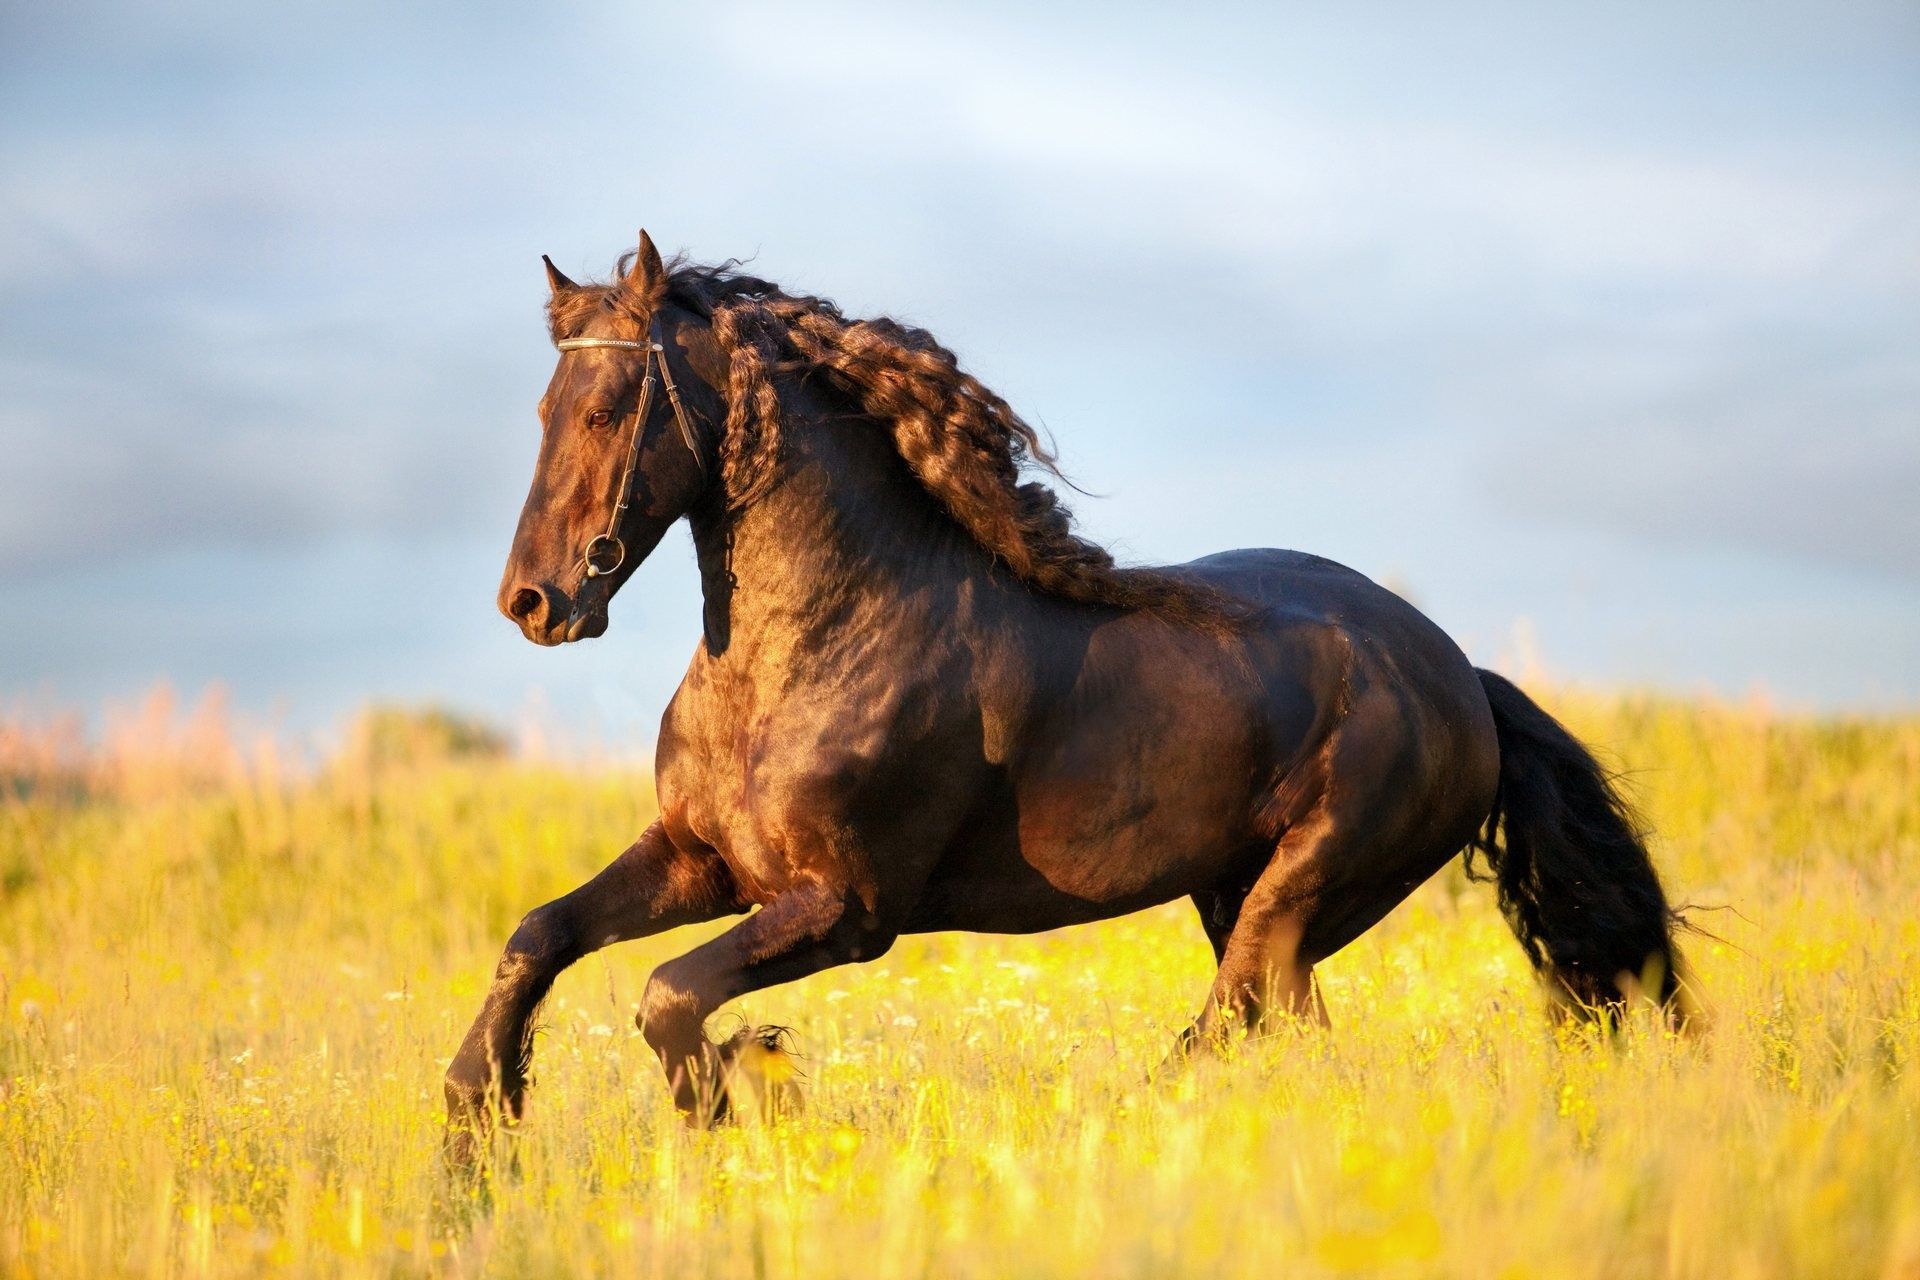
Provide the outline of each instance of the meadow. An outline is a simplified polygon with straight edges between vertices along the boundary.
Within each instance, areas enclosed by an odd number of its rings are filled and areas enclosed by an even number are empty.
[[[1819,720],[1752,706],[1561,690],[1548,705],[1629,773],[1670,888],[1712,933],[1685,944],[1714,1013],[1707,1033],[1681,1039],[1641,1018],[1615,1038],[1553,1023],[1486,886],[1453,865],[1321,972],[1333,1030],[1281,1034],[1171,1078],[1145,1082],[1203,996],[1212,966],[1195,916],[1185,904],[1050,936],[909,938],[884,958],[750,998],[739,1016],[793,1028],[806,1099],[798,1113],[690,1133],[677,1118],[632,1016],[649,968],[713,931],[689,930],[599,953],[562,977],[546,1010],[532,1108],[487,1196],[469,1195],[439,1171],[440,1077],[518,915],[589,875],[648,822],[653,800],[644,767],[503,755],[485,735],[373,736],[325,763],[298,767],[209,717],[90,740],[49,721],[0,724],[0,1275],[47,1277],[255,1275],[1025,1276],[1914,1277],[1920,1262],[1920,717]]]

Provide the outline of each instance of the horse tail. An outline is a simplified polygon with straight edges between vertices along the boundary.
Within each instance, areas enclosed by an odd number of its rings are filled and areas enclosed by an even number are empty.
[[[1496,882],[1502,911],[1534,968],[1579,1016],[1604,1020],[1616,1015],[1636,992],[1654,999],[1680,1024],[1696,1013],[1673,936],[1685,919],[1669,905],[1630,806],[1602,765],[1570,732],[1509,681],[1494,672],[1478,670],[1495,721],[1500,757],[1498,791],[1493,809],[1466,856],[1470,876],[1476,851],[1485,857]]]

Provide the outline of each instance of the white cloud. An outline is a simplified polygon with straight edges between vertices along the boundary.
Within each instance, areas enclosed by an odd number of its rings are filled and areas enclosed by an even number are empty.
[[[1847,5],[1746,21],[1730,10],[1487,13],[1207,10],[1174,30],[1127,12],[755,5],[657,12],[594,6],[534,21],[456,6],[40,10],[0,59],[0,504],[0,574],[199,546],[311,547],[461,529],[495,541],[524,487],[530,405],[545,377],[535,254],[602,271],[639,221],[712,257],[765,252],[760,267],[797,285],[927,322],[1049,424],[1089,485],[1195,483],[1246,461],[1277,471],[1311,445],[1318,475],[1353,477],[1417,458],[1412,485],[1461,495],[1433,536],[1469,536],[1486,507],[1552,541],[1594,527],[1663,547],[1735,547],[1744,554],[1867,569],[1910,589],[1916,531],[1897,496],[1920,447],[1906,413],[1920,387],[1920,121],[1886,83],[1909,12]],[[1179,543],[1188,523],[1130,489],[1097,520],[1146,547]],[[1326,541],[1371,546],[1364,514],[1320,508]]]

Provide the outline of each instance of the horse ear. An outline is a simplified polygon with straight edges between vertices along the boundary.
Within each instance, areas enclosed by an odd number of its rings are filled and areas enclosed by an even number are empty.
[[[543,254],[542,258],[551,292],[554,297],[578,287],[556,267],[548,256]]]
[[[666,284],[666,270],[660,254],[646,230],[640,229],[638,248],[624,282],[627,288],[639,298],[653,298]]]

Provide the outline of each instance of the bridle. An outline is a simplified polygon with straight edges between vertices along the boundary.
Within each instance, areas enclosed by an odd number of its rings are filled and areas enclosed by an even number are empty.
[[[613,574],[623,565],[627,552],[619,533],[629,506],[633,476],[641,448],[643,432],[651,412],[657,367],[660,381],[664,383],[679,430],[704,478],[708,472],[706,450],[685,409],[666,358],[664,345],[657,339],[655,323],[650,321],[646,341],[597,337],[560,339],[554,344],[561,353],[586,349],[613,349],[645,352],[643,378],[617,499],[606,532],[594,537],[584,548],[581,560],[583,580]]]

